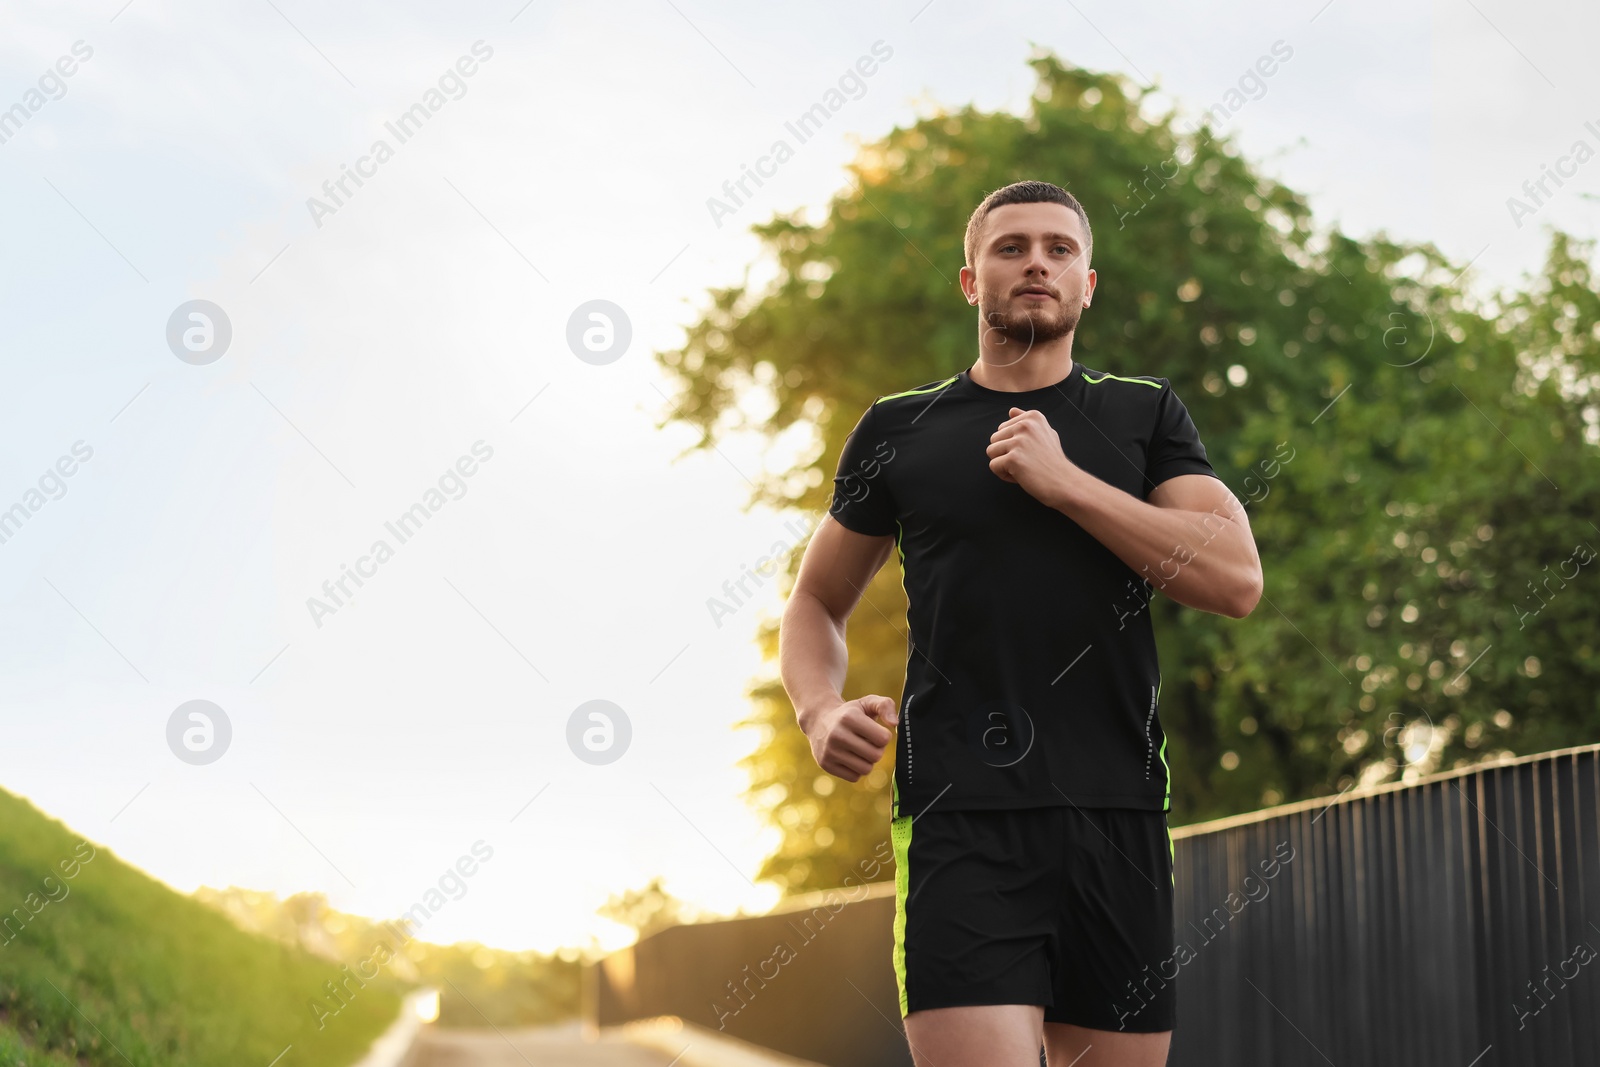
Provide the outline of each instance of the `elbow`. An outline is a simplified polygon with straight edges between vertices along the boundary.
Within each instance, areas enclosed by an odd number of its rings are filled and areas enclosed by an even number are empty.
[[[1256,569],[1239,583],[1231,599],[1222,612],[1229,617],[1239,619],[1247,617],[1259,603],[1264,591],[1264,580],[1260,570]]]
[[[792,629],[805,626],[817,620],[834,632],[840,640],[844,640],[847,621],[851,612],[848,608],[841,612],[838,605],[831,604],[811,590],[797,589],[791,591],[780,618],[780,639],[784,629]]]

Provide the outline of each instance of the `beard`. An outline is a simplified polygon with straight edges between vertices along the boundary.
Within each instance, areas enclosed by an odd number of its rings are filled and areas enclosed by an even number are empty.
[[[997,332],[1005,336],[1008,343],[1016,343],[1025,350],[1037,344],[1048,343],[1073,332],[1081,319],[1081,307],[1058,300],[1037,304],[1017,295],[1008,299],[992,290],[985,293],[979,304],[988,332]]]

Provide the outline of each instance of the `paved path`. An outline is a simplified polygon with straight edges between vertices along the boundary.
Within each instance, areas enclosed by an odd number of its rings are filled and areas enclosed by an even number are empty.
[[[607,1034],[593,1042],[585,1041],[577,1024],[559,1026],[473,1030],[425,1030],[420,1039],[422,1053],[415,1067],[666,1067],[673,1062],[673,1055],[625,1042],[619,1035]]]

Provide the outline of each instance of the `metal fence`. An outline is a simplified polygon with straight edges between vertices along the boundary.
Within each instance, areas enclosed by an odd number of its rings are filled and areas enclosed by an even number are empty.
[[[1175,830],[1177,943],[1170,959],[1153,961],[1140,986],[1176,981],[1179,1010],[1170,1066],[1539,1067],[1600,1064],[1600,945],[1600,745],[1534,756]],[[584,1011],[599,1026],[668,1013],[827,1067],[909,1065],[890,957],[894,903],[892,882],[810,894],[769,915],[671,928],[607,957],[586,971]],[[1135,987],[1121,1004],[1132,1015],[1142,1001]]]
[[[1599,1064],[1600,973],[1600,889],[1600,745],[1463,770],[1328,803],[1309,802],[1174,831],[1178,881],[1177,924],[1180,941],[1191,949],[1177,969],[1179,1016],[1171,1067],[1212,1064],[1469,1066]],[[1280,849],[1293,858],[1272,866]]]
[[[779,1052],[832,1067],[910,1066],[891,961],[894,884],[881,882],[806,894],[765,915],[667,928],[586,968],[582,997],[585,1020],[600,1026],[669,1014]]]

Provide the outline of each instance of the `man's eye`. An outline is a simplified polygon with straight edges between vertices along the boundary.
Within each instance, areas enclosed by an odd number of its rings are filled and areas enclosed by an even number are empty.
[[[1067,246],[1063,245],[1057,245],[1055,248],[1063,252],[1068,252],[1069,250]]]

